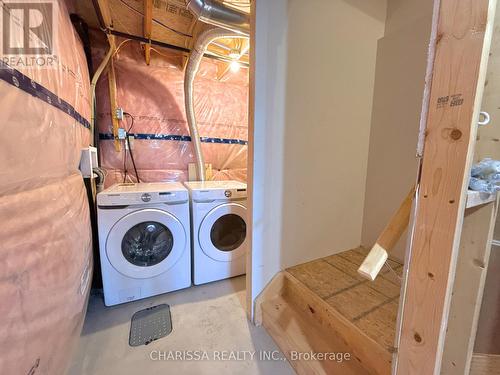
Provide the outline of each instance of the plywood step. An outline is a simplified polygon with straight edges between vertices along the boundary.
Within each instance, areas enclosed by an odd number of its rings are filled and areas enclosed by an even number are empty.
[[[474,353],[472,357],[471,369],[470,370],[470,375],[500,375],[500,355],[482,354]]]
[[[339,337],[332,335],[325,335],[319,324],[309,319],[292,304],[282,297],[278,297],[270,301],[266,301],[262,307],[263,324],[284,353],[291,364],[299,374],[332,374],[355,375],[368,375],[369,373],[358,360],[350,358],[351,354],[344,355],[351,351]],[[316,353],[316,357],[312,357],[312,353]],[[318,353],[326,353],[319,356]]]
[[[267,294],[267,299],[262,302],[260,309],[262,323],[269,332],[299,374],[374,374],[387,375],[391,373],[391,365],[392,355],[391,351],[370,337],[357,326],[300,281],[289,272],[285,271],[274,280],[275,286],[270,285],[269,289],[273,290],[274,296]],[[323,359],[311,358],[299,360],[297,353],[312,353],[335,353],[340,357],[329,356]],[[347,361],[343,353],[350,353]],[[342,357],[342,361],[334,360]]]
[[[395,339],[396,323],[401,285],[400,279],[403,269],[402,264],[391,260],[388,261],[389,266],[384,266],[376,280],[372,282],[360,276],[356,271],[368,253],[368,249],[360,247],[286,269],[291,274],[314,294],[328,304],[337,312],[388,351],[393,353]]]

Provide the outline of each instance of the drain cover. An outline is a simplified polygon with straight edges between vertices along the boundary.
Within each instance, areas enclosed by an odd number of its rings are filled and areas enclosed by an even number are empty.
[[[172,326],[170,308],[168,304],[162,304],[138,311],[132,316],[129,340],[129,345],[135,347],[135,346],[146,345],[154,341],[170,334],[172,330]]]

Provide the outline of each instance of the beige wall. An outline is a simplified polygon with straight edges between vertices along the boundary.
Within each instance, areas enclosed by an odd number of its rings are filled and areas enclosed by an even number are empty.
[[[421,106],[428,35],[423,31],[430,22],[432,0],[425,0],[422,7],[416,7],[415,0],[389,0],[388,9],[385,0],[257,0],[256,72],[255,73],[255,117],[253,133],[255,151],[250,160],[254,165],[253,197],[252,300],[256,297],[276,273],[284,268],[352,248],[363,242],[368,245],[372,243],[415,179],[415,163],[416,137]],[[386,29],[391,32],[378,45]],[[372,117],[375,124],[371,130]]]
[[[362,244],[371,247],[416,180],[417,168],[416,150],[427,60],[427,52],[431,28],[433,0],[389,0],[385,37],[380,40],[378,46],[377,65],[369,149],[362,237]],[[404,234],[392,254],[396,258],[403,259],[407,236]]]
[[[500,72],[500,1],[497,5],[494,33],[490,53],[486,82],[481,110],[488,112],[491,118],[490,124],[486,126],[480,126],[478,130],[478,139],[475,152],[475,162],[487,157],[500,160],[500,105],[500,82],[499,78]],[[498,287],[500,283],[500,246],[493,246],[490,259],[479,321],[475,347],[475,352],[491,354],[500,354],[500,337],[498,333],[500,328],[500,295]],[[500,215],[498,215],[493,240],[500,241]]]
[[[283,190],[283,144],[285,121],[286,76],[287,56],[287,0],[257,0],[256,5],[256,30],[253,42],[255,55],[254,78],[250,83],[255,92],[254,105],[254,124],[250,128],[249,140],[253,143],[249,150],[249,169],[253,176],[249,190],[251,194],[252,225],[251,284],[251,298],[253,302],[268,283],[281,269],[281,245],[282,221],[281,217]]]
[[[386,29],[386,36],[390,35],[401,30],[408,30],[410,26],[414,26],[414,22],[420,19],[425,18],[430,25],[432,18],[432,9],[434,4],[434,0],[388,0],[387,8]]]
[[[385,0],[370,1],[352,0],[288,0],[288,49],[287,58],[285,116],[281,259],[283,268],[354,247],[360,244],[364,201],[368,150],[377,46],[377,40],[384,35],[386,7]]]

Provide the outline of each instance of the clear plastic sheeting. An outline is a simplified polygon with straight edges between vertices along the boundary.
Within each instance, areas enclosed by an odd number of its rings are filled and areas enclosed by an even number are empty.
[[[0,139],[0,253],[2,260],[0,271],[0,315],[2,319],[2,333],[0,337],[0,374],[18,375],[33,374],[63,375],[70,363],[73,349],[80,335],[92,276],[91,234],[88,203],[83,180],[78,170],[81,149],[89,144],[91,139],[88,123],[90,115],[90,79],[81,42],[72,25],[64,1],[60,0],[55,13],[57,32],[52,35],[56,46],[57,63],[52,67],[16,64],[15,60],[0,60],[0,110],[2,114],[2,133]],[[9,37],[19,40],[23,37],[16,34]],[[5,16],[9,10],[1,9]]]
[[[19,55],[7,61],[8,65],[18,70],[59,97],[69,102],[80,113],[86,118],[90,118],[90,103],[89,99],[90,85],[85,55],[79,37],[73,28],[65,1],[59,0],[53,3],[54,7],[55,19],[52,25],[53,33],[48,28],[51,23],[43,22],[39,28],[47,28],[42,31],[38,30],[39,34],[51,36],[53,47],[53,54],[47,56],[41,55],[40,63],[33,63],[30,56]],[[25,36],[19,32],[8,34],[12,45],[25,45],[21,42]],[[8,3],[2,3],[0,7],[8,7]],[[3,14],[8,12],[2,9]],[[51,59],[50,56],[56,57]]]
[[[50,184],[36,189],[0,197],[0,208],[1,222],[0,231],[2,263],[0,270],[0,315],[2,319],[2,333],[0,337],[0,373],[12,375],[37,373],[55,375],[64,374],[71,358],[71,352],[79,337],[84,317],[92,273],[91,240],[88,206],[85,189],[80,175],[75,174]]]
[[[145,64],[143,52],[137,42],[130,41],[124,43],[114,59],[117,87],[117,105],[133,116],[133,126],[131,117],[127,116],[119,125],[133,135],[131,143],[132,151],[140,179],[144,182],[165,181],[187,181],[188,163],[195,163],[193,148],[186,119],[184,107],[182,56],[177,52],[159,54],[153,50],[150,67]],[[242,69],[237,73],[228,73],[224,81],[217,80],[218,62],[204,58],[194,85],[194,99],[205,162],[212,164],[213,179],[218,180],[232,179],[242,181],[246,180],[248,121],[248,69]],[[121,140],[121,152],[116,152],[112,132],[108,83],[105,75],[97,87],[97,120],[101,139],[100,144],[102,166],[107,170],[106,186],[123,181],[123,176],[125,157],[125,142]],[[135,181],[135,177],[129,151],[126,151],[127,181]],[[93,51],[96,64],[101,60],[106,50],[104,45]]]
[[[489,158],[485,158],[480,162],[476,164],[472,167],[471,173],[471,177],[469,183],[469,187],[471,190],[483,192],[492,194],[493,193],[500,190],[500,160],[494,160]]]
[[[56,107],[59,103],[58,99],[66,101],[79,115],[88,120],[90,116],[90,89],[89,76],[85,56],[78,36],[74,31],[64,3],[60,1],[57,11],[58,34],[55,34],[57,49],[58,64],[51,67],[37,68],[20,64],[11,67],[31,81],[28,88],[36,87],[31,95],[11,82],[12,79],[19,85],[20,81],[10,69],[3,67],[2,73],[7,80],[0,80],[0,111],[2,115],[2,132],[0,152],[0,195],[32,188],[73,173],[78,169],[81,148],[90,144],[90,132],[73,117]],[[55,95],[57,99],[47,97],[46,90]]]
[[[0,111],[2,115],[2,140],[0,150],[0,195],[9,194],[39,186],[69,175],[78,170],[80,160],[81,148],[89,144],[90,138],[90,131],[75,120],[60,110],[0,80],[0,92],[2,96],[0,103]]]

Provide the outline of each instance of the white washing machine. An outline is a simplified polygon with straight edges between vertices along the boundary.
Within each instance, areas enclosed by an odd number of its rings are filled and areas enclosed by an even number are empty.
[[[188,287],[191,285],[191,263],[189,193],[181,183],[128,183],[117,184],[97,194],[99,240],[105,304],[109,306],[152,296]]]
[[[246,255],[248,247],[247,234],[247,193],[246,184],[234,181],[208,181],[206,182],[188,182],[184,183],[190,192],[191,202],[193,265],[193,283],[198,285],[239,275],[244,274],[245,270]]]

